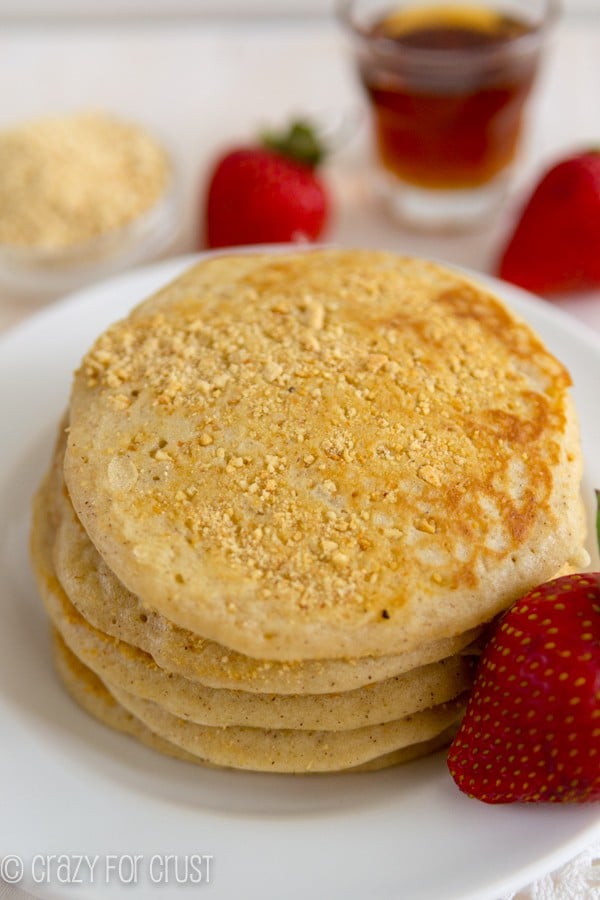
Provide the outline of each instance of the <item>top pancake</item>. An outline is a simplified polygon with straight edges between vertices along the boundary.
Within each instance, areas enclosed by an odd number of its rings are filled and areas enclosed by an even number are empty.
[[[84,358],[72,391],[65,478],[77,514],[102,557],[128,589],[177,624],[247,655],[272,659],[333,658],[405,652],[421,644],[460,633],[486,621],[534,585],[549,578],[566,562],[582,564],[583,513],[579,493],[581,463],[577,426],[569,394],[570,376],[529,329],[485,290],[456,273],[426,262],[366,251],[313,251],[294,254],[222,256],[200,263],[106,331]]]

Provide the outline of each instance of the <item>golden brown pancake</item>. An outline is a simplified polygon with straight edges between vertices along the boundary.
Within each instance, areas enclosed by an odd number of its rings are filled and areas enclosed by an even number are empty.
[[[432,740],[458,724],[464,712],[466,697],[460,698],[391,722],[343,731],[311,731],[288,729],[267,729],[240,727],[219,728],[200,725],[174,716],[153,702],[142,699],[114,685],[106,685],[116,700],[155,733],[174,744],[217,765],[248,770],[289,773],[338,771],[359,766],[401,749]]]
[[[115,730],[128,734],[153,750],[189,762],[211,767],[209,761],[193,755],[157,735],[117,702],[101,680],[70,651],[56,632],[54,638],[54,659],[57,670],[67,690],[76,702],[92,716]],[[362,765],[343,770],[350,773],[373,771],[408,762],[430,754],[450,743],[456,728],[452,727],[433,738],[375,758]]]
[[[199,263],[102,335],[83,359],[72,390],[65,476],[75,511],[106,564],[143,603],[179,626],[248,656],[279,661],[404,653],[479,626],[564,565],[582,560],[583,515],[579,493],[581,458],[568,374],[531,330],[485,289],[457,273],[429,263],[376,252],[332,250],[276,255],[223,256]]]

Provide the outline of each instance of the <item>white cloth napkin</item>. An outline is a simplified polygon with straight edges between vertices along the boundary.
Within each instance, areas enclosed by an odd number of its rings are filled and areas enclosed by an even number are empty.
[[[503,900],[600,900],[600,842],[597,842],[569,863],[524,889],[506,896]]]
[[[498,900],[600,900],[600,843],[599,841],[563,867],[551,873],[527,887]],[[0,880],[0,900],[33,900],[32,895],[10,885],[5,885]]]

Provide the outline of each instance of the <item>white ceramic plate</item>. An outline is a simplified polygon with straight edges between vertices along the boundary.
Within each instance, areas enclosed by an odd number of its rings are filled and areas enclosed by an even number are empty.
[[[495,900],[566,861],[600,834],[600,806],[487,806],[460,795],[446,771],[444,753],[394,770],[371,774],[304,778],[209,770],[169,760],[99,725],[71,703],[52,673],[47,626],[35,592],[26,554],[30,498],[47,463],[58,417],[66,403],[72,371],[89,344],[106,325],[189,264],[190,258],[163,263],[88,289],[33,318],[0,341],[0,382],[2,389],[0,492],[0,554],[2,577],[0,597],[0,857],[17,853],[24,861],[24,886],[35,895],[70,898],[126,895],[130,898],[203,896],[217,900],[307,900]],[[600,487],[600,344],[566,315],[506,285],[492,282],[498,294],[533,325],[572,372],[582,425],[586,472],[584,488],[591,522],[594,484]],[[58,884],[56,862],[44,868],[38,857],[56,853],[140,855],[138,885],[122,886],[118,872],[103,863],[92,878],[80,869],[80,886]],[[213,856],[210,884],[176,884],[175,877],[186,880],[185,855],[208,854]],[[168,881],[150,866],[153,853],[179,856],[179,873],[167,864]],[[48,870],[52,884],[34,884]],[[127,879],[127,860],[120,877]]]

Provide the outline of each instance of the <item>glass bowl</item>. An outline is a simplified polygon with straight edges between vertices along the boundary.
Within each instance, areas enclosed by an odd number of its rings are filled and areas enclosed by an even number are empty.
[[[156,257],[172,244],[179,229],[179,210],[177,180],[172,162],[171,173],[166,188],[157,202],[146,211],[125,225],[77,244],[59,248],[53,248],[0,244],[0,285],[4,291],[20,296],[50,299]]]

